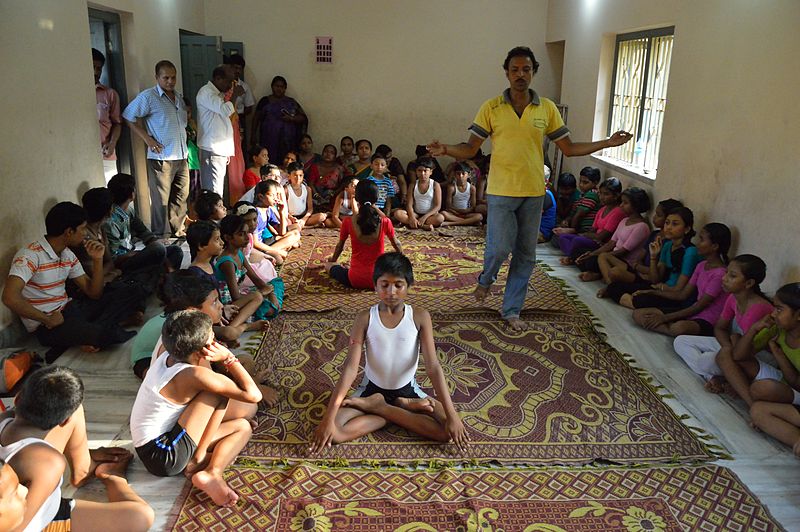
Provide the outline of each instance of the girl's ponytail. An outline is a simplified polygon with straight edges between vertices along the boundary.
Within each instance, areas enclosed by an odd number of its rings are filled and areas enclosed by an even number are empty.
[[[376,232],[381,223],[381,216],[374,207],[378,199],[379,190],[377,184],[370,180],[361,180],[356,187],[355,198],[360,207],[356,222],[361,230],[362,235],[370,235]]]
[[[712,243],[718,245],[718,252],[725,266],[729,263],[728,252],[730,250],[731,242],[731,231],[725,224],[712,222],[704,226],[703,229],[709,236]]]

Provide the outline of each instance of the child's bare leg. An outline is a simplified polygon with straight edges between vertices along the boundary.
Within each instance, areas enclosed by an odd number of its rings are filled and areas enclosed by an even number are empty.
[[[327,220],[327,215],[324,213],[313,213],[308,219],[304,227],[312,227],[324,225],[326,218]]]
[[[689,320],[680,320],[658,328],[657,331],[667,335],[675,337],[685,335],[699,335],[701,331],[700,326],[696,322]],[[664,327],[666,327],[666,332],[660,330]]]
[[[143,531],[149,530],[154,520],[154,513],[152,509],[129,485],[125,477],[125,471],[129,462],[124,462],[99,464],[95,474],[105,485],[109,502],[104,503],[82,500],[76,500],[74,509],[71,515],[72,524],[76,530],[94,531],[103,532],[110,530]]]
[[[794,405],[768,402],[756,401],[751,407],[750,412],[753,424],[758,428],[787,445],[793,448],[796,455],[800,449],[797,444],[800,439],[800,414]]]
[[[228,324],[234,327],[245,325],[248,318],[249,318],[254,314],[261,304],[263,300],[263,297],[259,292],[256,291],[242,296],[234,302],[239,307],[239,311]]]
[[[210,392],[201,392],[192,399],[179,418],[178,422],[181,426],[197,445],[194,455],[190,460],[185,469],[184,473],[188,478],[195,472],[202,468],[206,461],[208,450],[215,438],[218,430],[224,419],[230,400]]]
[[[663,312],[659,309],[655,308],[643,308],[639,309],[635,309],[632,314],[632,318],[635,323],[641,327],[644,327],[645,321],[654,316],[658,317],[663,316]]]
[[[409,225],[409,216],[407,211],[403,209],[398,209],[394,211],[392,218],[393,217],[398,223],[405,225]]]
[[[444,221],[444,217],[441,213],[437,213],[428,217],[426,225],[428,228],[432,228],[441,226]]]
[[[249,440],[252,434],[252,429],[248,421],[242,418],[223,422],[219,426],[210,445],[211,457],[206,468],[192,475],[192,484],[197,488],[203,491],[217,504],[221,506],[231,506],[235,504],[239,497],[227,484],[222,476],[225,468],[232,463]]]
[[[713,376],[707,380],[704,386],[705,390],[710,393],[715,394],[722,394],[729,385],[723,376]]]
[[[336,429],[332,438],[333,443],[342,443],[354,440],[378,430],[387,424],[386,419],[376,415],[367,414],[358,409],[343,406],[337,412],[335,424]]]
[[[722,349],[717,353],[716,362],[722,371],[725,378],[736,393],[750,406],[754,403],[750,393],[750,384],[759,372],[759,363],[754,359],[734,360],[730,349]]]
[[[483,219],[483,216],[477,212],[464,215],[455,215],[446,211],[442,213],[445,219],[441,226],[475,225],[480,224]]]
[[[584,282],[590,282],[602,279],[602,276],[600,273],[591,271],[584,271],[579,274],[579,279]]]
[[[792,404],[794,400],[794,391],[790,386],[785,383],[770,379],[764,379],[753,382],[750,386],[750,393],[754,402],[761,401],[780,403]]]
[[[387,404],[381,394],[375,394],[367,398],[359,397],[346,399],[342,404],[361,410],[366,413],[379,416],[390,422],[429,439],[443,442],[450,440],[442,424],[430,415],[412,412],[401,407]]]
[[[225,342],[230,347],[234,347],[238,345],[238,339],[244,332],[246,328],[246,323],[235,327],[230,325],[224,326],[214,326],[213,328],[216,339]]]
[[[624,307],[631,309],[634,309],[633,301],[633,297],[632,294],[623,294],[619,300],[619,304]]]

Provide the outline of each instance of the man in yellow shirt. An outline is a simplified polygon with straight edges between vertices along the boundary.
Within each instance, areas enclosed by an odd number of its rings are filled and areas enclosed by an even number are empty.
[[[511,328],[518,330],[526,328],[520,317],[527,291],[527,286],[535,263],[538,232],[545,193],[543,166],[543,141],[545,135],[557,144],[560,150],[567,156],[587,155],[604,148],[618,146],[630,140],[631,135],[623,131],[616,132],[608,139],[592,142],[573,143],[554,103],[529,88],[539,65],[530,49],[526,47],[516,47],[509,51],[503,65],[510,86],[499,96],[486,101],[481,107],[469,130],[471,134],[467,142],[454,145],[443,144],[434,139],[427,147],[433,156],[448,155],[460,160],[472,158],[486,139],[492,137],[492,159],[488,178],[487,199],[488,203],[487,234],[483,269],[474,292],[477,301],[483,301],[488,294],[502,263],[512,254],[501,314]]]

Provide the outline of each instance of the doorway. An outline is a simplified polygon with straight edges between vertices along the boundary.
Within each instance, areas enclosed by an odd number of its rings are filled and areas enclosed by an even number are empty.
[[[128,103],[128,97],[126,88],[122,41],[121,22],[118,14],[90,8],[88,11],[91,46],[102,52],[106,59],[103,71],[100,78],[100,83],[114,89],[118,93],[120,101],[120,110],[124,109]],[[119,139],[116,146],[118,172],[133,174],[133,156],[131,144],[130,129],[123,125]],[[86,55],[91,55],[89,50]]]

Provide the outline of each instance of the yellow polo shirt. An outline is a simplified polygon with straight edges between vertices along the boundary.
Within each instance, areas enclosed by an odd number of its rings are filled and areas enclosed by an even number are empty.
[[[487,101],[481,106],[473,123],[469,128],[470,132],[484,139],[492,137],[492,149],[487,194],[515,197],[533,197],[545,195],[544,176],[543,142],[545,134],[553,142],[570,135],[555,104],[547,98],[540,98],[535,91],[531,90],[531,102],[525,109],[521,118],[517,115],[510,101],[510,90],[506,89],[503,94]]]

